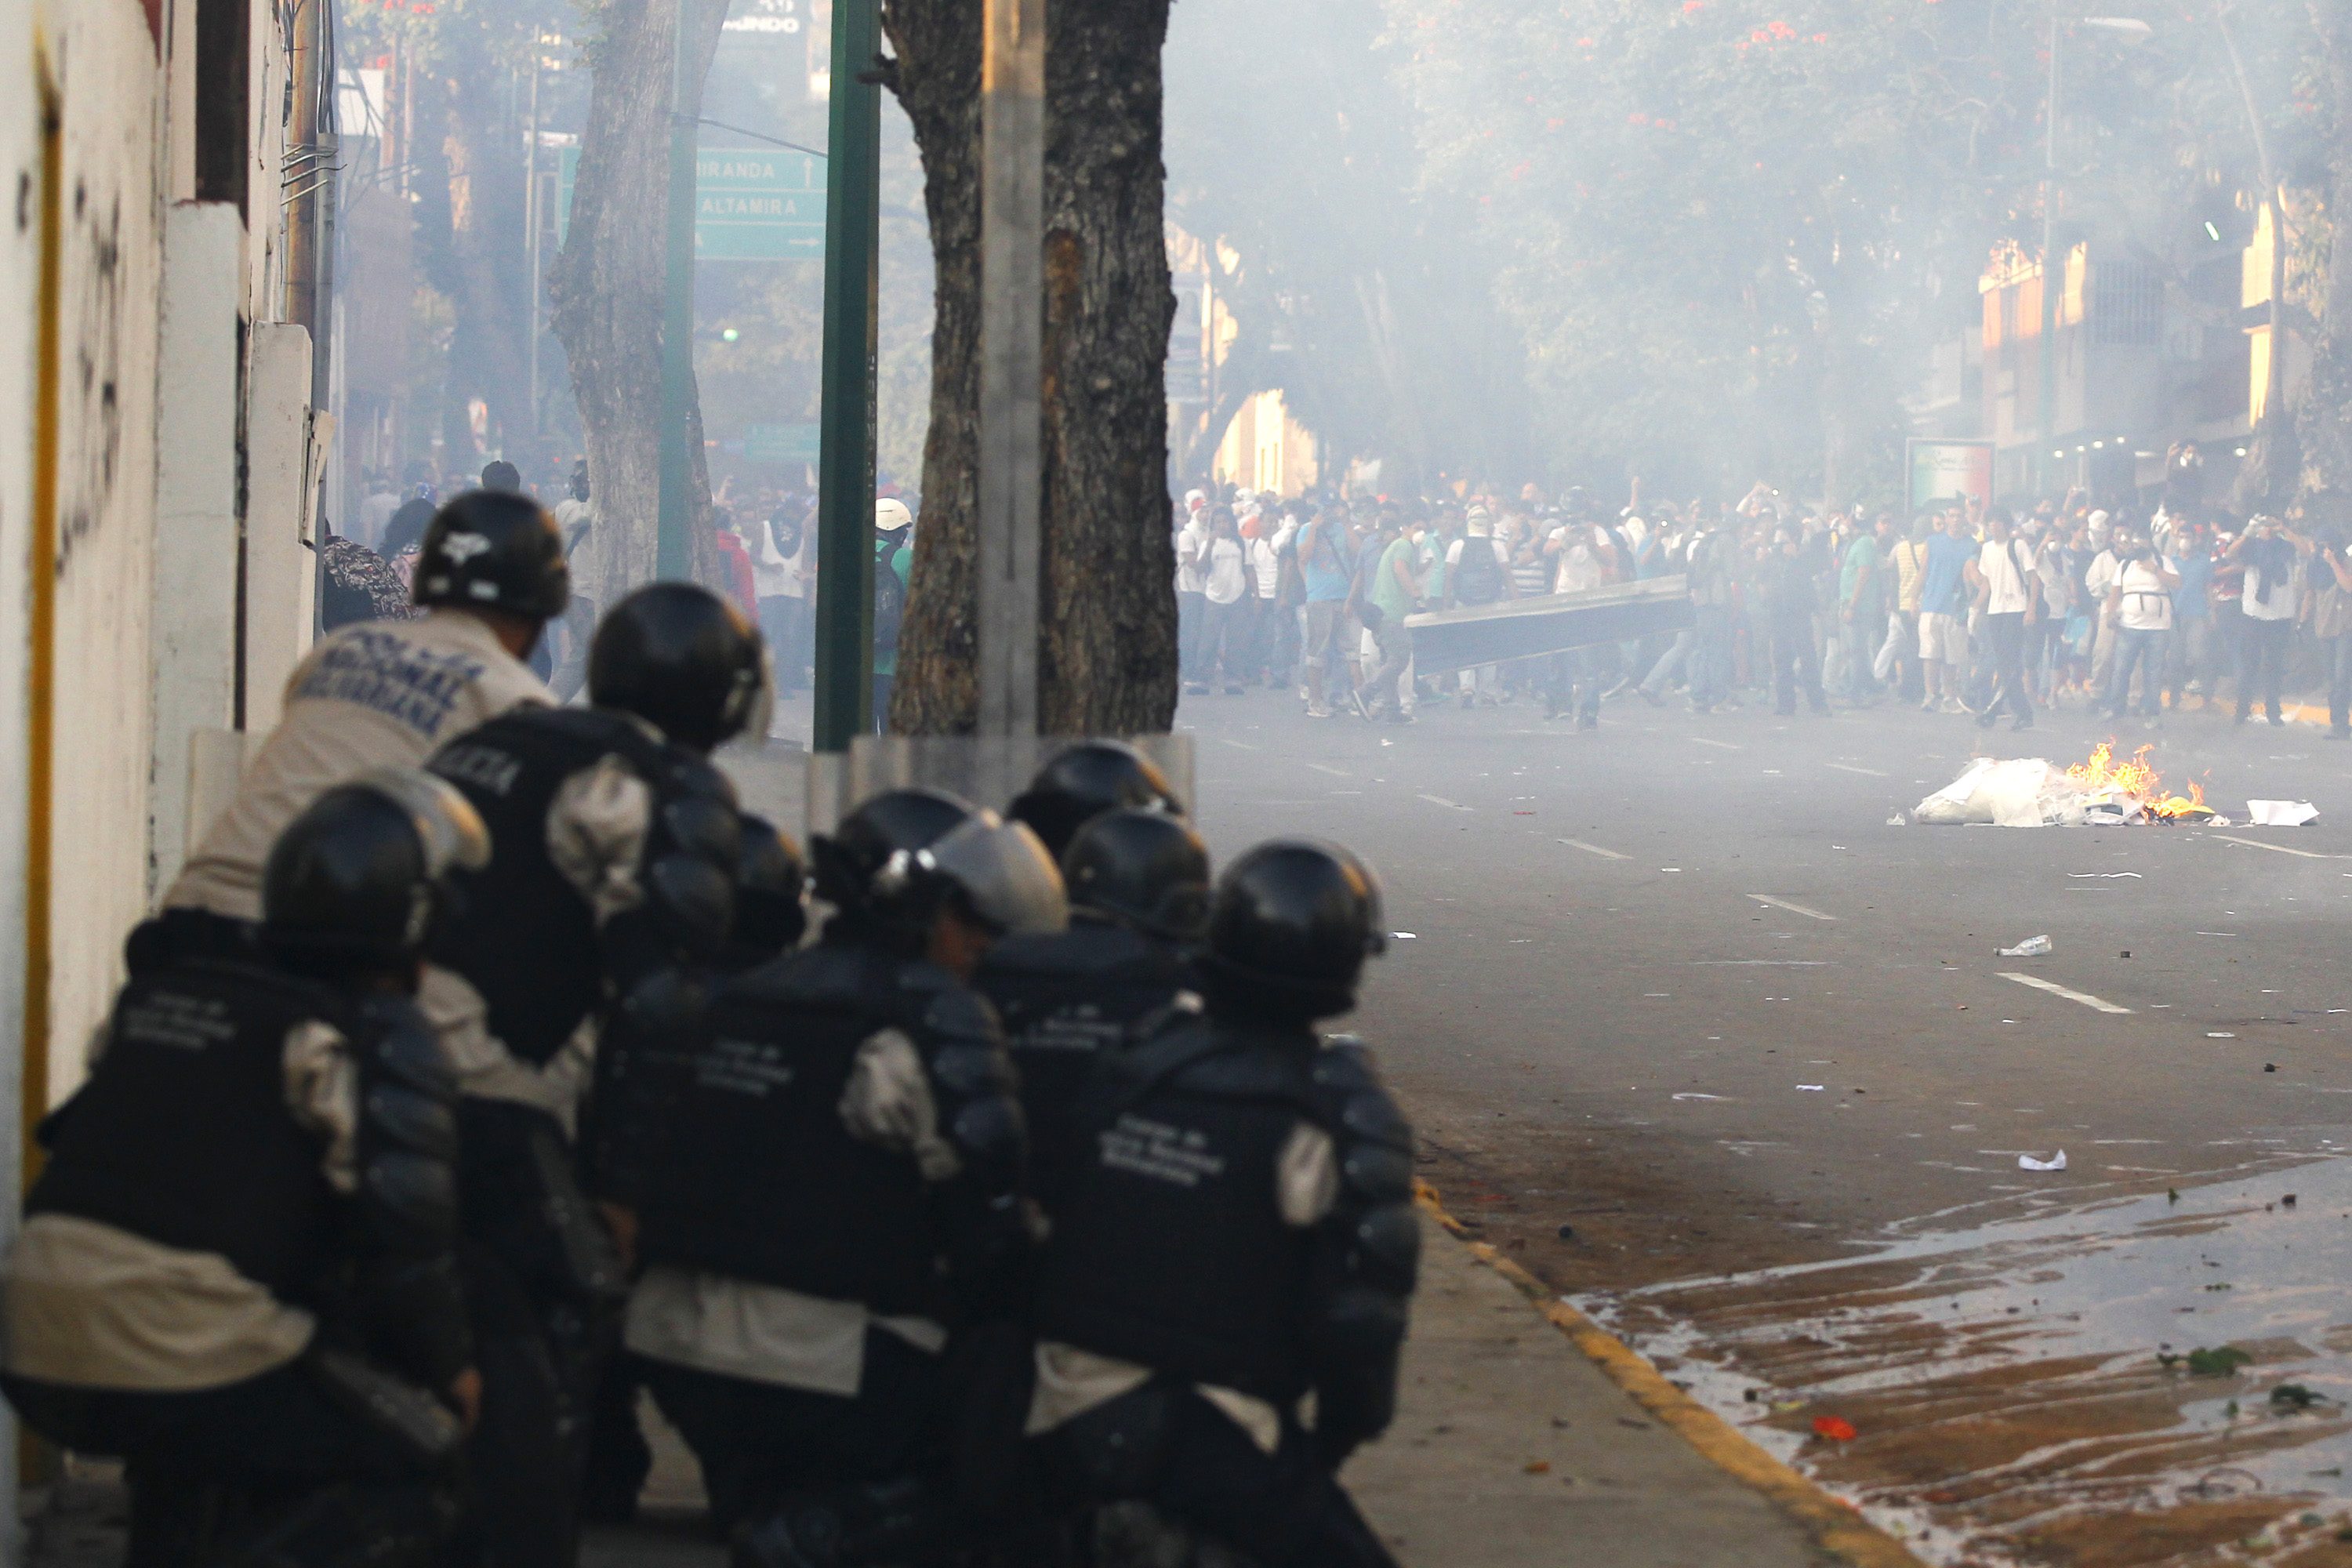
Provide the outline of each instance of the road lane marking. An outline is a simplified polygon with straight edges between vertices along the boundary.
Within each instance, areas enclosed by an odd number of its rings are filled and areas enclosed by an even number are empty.
[[[1832,762],[1823,765],[1830,768],[1862,775],[1881,778],[1889,776],[1886,773],[1870,768]]]
[[[1234,749],[1253,752],[1258,750],[1256,746],[1228,737],[1218,737],[1220,742]]]
[[[1705,737],[1691,737],[1694,742],[1724,750],[1736,752],[1744,749],[1738,745]]]
[[[2041,977],[2019,972],[2000,972],[2000,977],[2057,995],[2104,1013],[2114,1015],[2129,1015],[2133,1010],[2086,993],[2078,991]]]
[[[1600,857],[1614,860],[1625,860],[1631,858],[1627,855],[1575,838],[1559,838],[1558,842]]]
[[[1836,921],[1836,917],[1801,904],[1762,893],[1748,893],[1747,897],[1762,904],[1822,921]]]
[[[1344,778],[1354,776],[1348,771],[1312,762],[1304,764],[1308,768],[1332,776]]]
[[[1475,809],[1465,806],[1450,799],[1432,794],[1419,793],[1417,798],[1451,809],[1461,811],[1468,811]]]
[[[2294,848],[2255,839],[2212,832],[2209,837],[2226,842],[2309,858],[2326,859],[2342,858],[2336,855]]]
[[[1828,961],[1794,961],[1747,959],[1743,960],[1724,960],[1689,961],[1693,966],[1810,967],[1828,966]]]

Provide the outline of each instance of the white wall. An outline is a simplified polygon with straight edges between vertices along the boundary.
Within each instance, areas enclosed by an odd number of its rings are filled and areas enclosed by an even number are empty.
[[[311,640],[316,579],[310,511],[316,491],[318,443],[309,403],[311,382],[311,351],[309,331],[299,325],[275,322],[255,325],[249,338],[247,436],[248,463],[246,534],[245,728],[256,735],[274,727],[281,714],[284,685]]]
[[[26,966],[25,921],[27,642],[24,612],[28,584],[40,233],[38,221],[0,225],[0,1243],[13,1237],[19,1198],[24,1056],[10,1044],[23,1039]],[[0,180],[9,191],[41,188],[41,68],[34,47],[31,0],[0,0]],[[18,1563],[16,1461],[18,1450],[13,1415],[0,1407],[0,1562]]]
[[[188,829],[191,741],[199,731],[225,730],[233,723],[237,544],[237,405],[224,391],[237,385],[244,233],[238,212],[230,204],[182,202],[167,207],[158,368],[157,510],[152,603],[152,811],[147,893],[151,901],[173,880],[194,835]]]
[[[139,0],[44,0],[56,47],[63,109],[62,383],[57,525],[54,781],[50,805],[55,871],[51,892],[49,1088],[53,1100],[80,1081],[89,1034],[104,1016],[120,979],[120,943],[145,909],[151,743],[148,628],[154,535],[156,342],[161,280],[162,78],[156,46]]]

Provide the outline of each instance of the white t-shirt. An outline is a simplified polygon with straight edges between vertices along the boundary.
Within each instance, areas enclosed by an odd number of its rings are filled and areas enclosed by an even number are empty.
[[[2095,558],[2085,572],[2085,587],[2095,606],[2097,616],[2103,621],[2107,620],[2106,595],[2118,575],[2118,564],[2112,550],[2103,549]]]
[[[2300,575],[2299,567],[2290,571],[2289,581],[2273,590],[2268,605],[2263,602],[2263,576],[2259,567],[2250,564],[2244,568],[2242,608],[2246,617],[2266,621],[2292,620],[2295,616],[2301,597],[2294,579]]]
[[[1554,591],[1558,593],[1580,592],[1600,587],[1605,584],[1605,568],[1602,560],[1589,541],[1589,535],[1566,546],[1559,553]]]
[[[1263,536],[1251,542],[1248,550],[1249,562],[1255,574],[1257,597],[1271,601],[1278,595],[1281,551],[1289,544],[1299,527],[1295,520],[1286,520],[1270,540]]]
[[[2022,542],[2012,539],[2005,543],[1986,540],[1979,549],[1979,570],[1987,583],[1989,591],[1985,610],[1988,615],[2021,614],[2028,609],[2031,600],[2021,565],[2027,571],[2032,570],[2032,552]]]
[[[1202,563],[1209,542],[1209,536],[1205,526],[1196,521],[1188,522],[1177,531],[1175,538],[1176,571],[1176,591],[1181,594],[1203,592],[1204,584]]]
[[[2165,631],[2172,627],[2172,598],[2158,572],[2178,574],[2178,565],[2168,558],[2160,558],[2160,563],[2138,559],[2122,567],[2115,579],[2122,595],[2116,623],[2120,628],[2142,631]]]
[[[1241,541],[1232,538],[1216,538],[1206,543],[1203,552],[1205,565],[1201,573],[1203,593],[1210,603],[1223,605],[1234,604],[1243,596],[1248,585]]]

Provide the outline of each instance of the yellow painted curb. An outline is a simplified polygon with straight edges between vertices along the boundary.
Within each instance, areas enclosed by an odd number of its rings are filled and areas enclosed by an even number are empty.
[[[1528,1270],[1485,1242],[1473,1239],[1444,1208],[1433,1186],[1416,1181],[1416,1201],[1466,1247],[1472,1255],[1517,1287],[1570,1342],[1644,1409],[1691,1444],[1704,1458],[1766,1498],[1802,1525],[1823,1549],[1858,1568],[1924,1568],[1924,1563],[1897,1540],[1867,1521],[1853,1505],[1836,1497],[1770,1455],[1663,1376],[1645,1358],[1562,1300]]]

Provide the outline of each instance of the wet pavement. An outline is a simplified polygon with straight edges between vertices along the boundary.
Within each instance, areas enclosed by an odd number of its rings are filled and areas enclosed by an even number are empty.
[[[2256,1557],[2352,1535],[2352,1163],[2328,1160],[2156,1194],[2036,1205],[2041,1211],[1959,1230],[1923,1227],[1853,1259],[1580,1297],[1577,1305],[1646,1348],[1657,1363],[1765,1447],[1853,1498],[1935,1561],[2077,1559],[2094,1542],[2101,1563],[2165,1562],[2196,1547],[2226,1547]],[[2165,1521],[2135,1542],[2120,1516]]]
[[[2352,902],[2352,760],[2314,732],[2179,714],[2157,735],[2062,712],[2021,737],[1900,709],[1790,721],[1753,711],[1709,719],[1612,702],[1597,734],[1544,724],[1532,709],[1430,710],[1410,729],[1304,721],[1279,693],[1189,702],[1212,845],[1222,854],[1274,833],[1338,837],[1382,870],[1394,941],[1359,1019],[1418,1121],[1423,1173],[1475,1233],[1613,1327],[1709,1405],[1944,1563],[2350,1564],[2352,1434],[2352,985],[2344,920]],[[2075,760],[2111,736],[2243,820],[2245,797],[2312,799],[2323,815],[2307,828],[1935,828],[1889,823],[1979,754]],[[2050,955],[2004,958],[1996,950],[2046,932]],[[1813,1436],[1820,1417],[1852,1423],[1851,1441]]]

